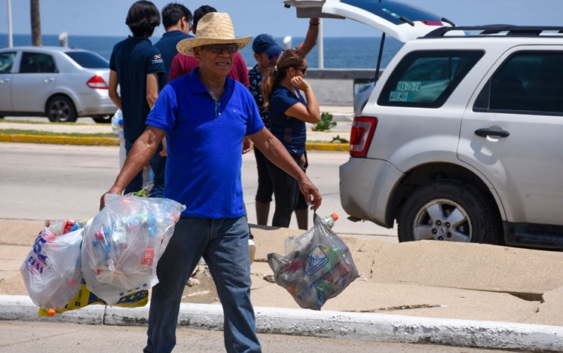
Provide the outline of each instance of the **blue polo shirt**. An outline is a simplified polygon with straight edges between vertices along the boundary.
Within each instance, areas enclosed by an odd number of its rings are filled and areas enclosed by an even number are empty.
[[[289,108],[298,103],[301,103],[307,106],[306,102],[298,89],[296,89],[298,96],[288,89],[279,84],[274,87],[269,103],[269,108],[270,130],[273,135],[277,137],[291,154],[301,155],[305,152],[306,134],[306,126],[304,121],[286,115],[285,113]]]
[[[173,30],[175,31],[165,32],[162,37],[154,46],[159,50],[162,55],[162,58],[164,62],[165,72],[165,76],[168,81],[169,72],[172,62],[174,58],[178,52],[176,48],[177,45],[181,40],[189,38],[193,38],[194,36],[186,34],[179,30]]]
[[[213,219],[242,217],[245,213],[241,180],[242,146],[243,137],[254,134],[262,130],[264,126],[257,107],[252,96],[244,85],[227,77],[225,92],[217,103],[197,76],[198,68],[187,75],[182,76],[168,83],[161,92],[147,120],[147,124],[166,131],[167,146],[166,183],[164,197],[172,199],[185,205],[186,209],[181,216]]]
[[[145,131],[146,119],[150,111],[150,108],[146,99],[146,78],[147,74],[158,73],[159,87],[163,87],[166,83],[167,79],[164,75],[165,71],[163,62],[160,51],[152,45],[149,39],[140,37],[130,37],[116,44],[113,49],[110,60],[110,69],[117,72],[119,83],[124,126],[124,136],[126,140],[134,141]]]

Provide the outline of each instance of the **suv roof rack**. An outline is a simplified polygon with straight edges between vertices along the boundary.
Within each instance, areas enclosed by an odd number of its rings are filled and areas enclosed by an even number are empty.
[[[545,31],[558,31],[558,34],[563,34],[563,27],[533,26],[496,25],[484,25],[482,26],[469,26],[447,27],[441,27],[429,33],[421,38],[441,38],[451,31],[483,31],[477,36],[486,35],[493,35],[493,37],[499,37],[494,35],[504,32],[508,32],[506,34],[498,35],[505,37],[538,37]],[[476,37],[474,34],[469,36],[458,36],[461,37]]]

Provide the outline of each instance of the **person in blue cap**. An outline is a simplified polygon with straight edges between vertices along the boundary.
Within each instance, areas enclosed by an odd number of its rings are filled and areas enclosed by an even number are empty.
[[[261,89],[261,85],[263,78],[269,71],[275,67],[278,59],[283,54],[283,48],[277,44],[274,38],[268,34],[260,34],[255,38],[252,46],[257,63],[249,73],[249,89],[255,100],[264,123],[265,127],[269,129],[269,120],[268,113],[263,107],[264,102]],[[272,200],[273,190],[273,185],[270,176],[266,167],[266,160],[262,152],[257,147],[254,150],[257,166],[258,174],[258,187],[256,197],[256,212],[258,225],[267,225],[269,214],[270,204]],[[309,22],[309,28],[305,40],[295,48],[305,56],[314,48],[317,42],[319,26],[319,18],[312,18]],[[307,229],[307,212],[306,202],[303,206],[301,201],[295,211],[297,218],[299,229]],[[305,154],[304,156],[303,166],[307,166]]]

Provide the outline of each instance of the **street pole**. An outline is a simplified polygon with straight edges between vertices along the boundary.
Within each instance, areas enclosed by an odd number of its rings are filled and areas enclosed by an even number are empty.
[[[11,0],[7,0],[8,12],[8,47],[13,47],[13,42],[12,27],[11,8]]]
[[[319,61],[318,66],[319,70],[324,68],[324,53],[323,32],[323,20],[321,17],[319,20],[319,29],[318,58]]]
[[[31,22],[32,42],[32,46],[42,46],[41,22],[40,19],[40,7],[39,0],[30,0],[30,8]]]

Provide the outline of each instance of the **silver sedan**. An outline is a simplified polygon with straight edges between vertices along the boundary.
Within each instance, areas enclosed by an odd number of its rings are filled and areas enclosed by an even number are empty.
[[[117,109],[108,95],[109,69],[109,62],[99,55],[89,51],[58,47],[16,47],[0,49],[0,117],[9,116],[44,116],[55,122],[74,122],[79,117],[88,116],[99,122],[109,122],[109,118]]]

